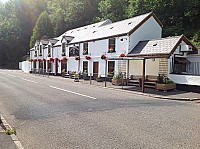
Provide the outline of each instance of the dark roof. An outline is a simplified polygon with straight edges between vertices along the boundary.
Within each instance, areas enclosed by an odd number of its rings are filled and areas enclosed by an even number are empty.
[[[169,56],[175,52],[175,51],[182,41],[183,41],[188,45],[192,46],[192,51],[187,54],[196,54],[198,51],[196,47],[183,35],[180,36],[172,37],[171,37],[156,39],[144,41],[140,41],[131,51],[128,55],[129,56],[147,56],[164,55]]]
[[[43,39],[39,41],[44,45],[47,45],[49,41],[50,40]]]
[[[178,37],[171,37],[158,39],[152,40],[141,41],[133,48],[129,54],[130,55],[141,55],[158,54],[167,54],[171,53],[171,52],[179,40],[181,36],[176,36]]]

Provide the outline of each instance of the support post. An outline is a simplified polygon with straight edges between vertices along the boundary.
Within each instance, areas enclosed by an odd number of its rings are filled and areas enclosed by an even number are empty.
[[[91,80],[92,82],[91,77],[92,74],[90,72],[90,85],[92,84]]]
[[[145,76],[145,65],[146,59],[143,59],[143,71],[142,84],[142,90],[143,94],[145,90],[144,88]]]
[[[128,59],[127,70],[127,79],[126,77],[127,81],[127,83],[126,81],[128,87],[129,77],[129,69],[130,61]]]
[[[106,88],[106,84],[107,74],[107,60],[105,60],[105,86]]]

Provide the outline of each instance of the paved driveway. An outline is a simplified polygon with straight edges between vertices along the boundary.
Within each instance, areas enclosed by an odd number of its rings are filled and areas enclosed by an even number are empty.
[[[199,104],[194,102],[174,101],[149,98],[128,93],[102,88],[75,83],[70,80],[59,77],[52,77],[48,78],[24,73],[18,71],[4,70],[0,70],[0,111],[11,125],[16,127],[18,137],[25,148],[36,149],[47,149],[52,148],[56,149],[75,148],[151,148],[200,148],[200,109]]]

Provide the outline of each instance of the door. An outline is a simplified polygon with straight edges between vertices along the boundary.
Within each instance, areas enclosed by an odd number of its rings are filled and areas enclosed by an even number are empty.
[[[96,79],[98,76],[99,63],[97,62],[93,62],[93,79]]]
[[[46,61],[45,59],[43,63],[44,67],[43,67],[45,71],[46,69]]]
[[[62,73],[65,72],[67,72],[67,61],[62,60],[61,63],[61,69]]]
[[[39,68],[42,69],[43,69],[43,61],[39,61]]]
[[[56,70],[55,75],[59,74],[58,73],[58,61],[56,59],[56,66],[55,64]]]
[[[36,68],[36,61],[34,61],[33,66],[33,68],[37,69]]]
[[[51,72],[51,62],[52,61],[48,60],[48,72]]]

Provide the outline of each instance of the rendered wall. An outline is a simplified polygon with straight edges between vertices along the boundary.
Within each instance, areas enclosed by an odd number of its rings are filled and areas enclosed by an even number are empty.
[[[144,74],[149,75],[153,75],[158,76],[159,72],[159,59],[155,59],[155,61],[154,61],[151,59],[147,59],[146,61],[146,65],[145,69],[146,73]],[[143,73],[143,61],[141,60],[130,60],[129,67],[129,74],[132,75],[142,75]]]
[[[171,80],[176,83],[179,84],[193,85],[200,86],[200,76],[185,75],[179,75],[173,74],[169,74],[169,76],[170,80]]]
[[[31,63],[28,61],[24,61],[20,63],[22,63],[22,70],[27,73],[29,73],[31,70]]]
[[[157,23],[153,17],[151,17],[130,36],[130,39],[129,52],[137,45],[139,41],[141,41],[153,39],[161,38],[162,34],[162,29],[158,23]]]

